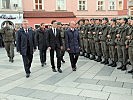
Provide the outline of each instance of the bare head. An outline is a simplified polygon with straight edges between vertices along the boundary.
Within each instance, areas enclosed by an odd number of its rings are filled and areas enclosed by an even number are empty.
[[[75,21],[71,21],[70,24],[70,28],[75,28],[76,26],[76,25]]]
[[[23,20],[22,23],[22,27],[26,29],[28,28],[28,24],[29,24],[28,20]]]

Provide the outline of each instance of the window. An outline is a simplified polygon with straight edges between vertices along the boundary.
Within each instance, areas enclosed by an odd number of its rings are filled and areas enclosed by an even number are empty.
[[[44,4],[43,0],[34,0],[34,6],[35,4],[34,9],[37,10],[43,10],[44,8]]]
[[[104,10],[105,10],[105,1],[103,0],[97,0],[97,10],[101,11]]]
[[[109,10],[116,10],[116,0],[109,0]]]
[[[87,10],[87,0],[78,0],[78,10]]]
[[[56,10],[66,10],[66,0],[56,0]]]
[[[118,3],[118,10],[123,10],[123,0],[119,0]]]
[[[5,9],[10,9],[10,0],[2,0],[2,8]]]
[[[129,11],[129,15],[133,15],[133,7],[131,7]]]

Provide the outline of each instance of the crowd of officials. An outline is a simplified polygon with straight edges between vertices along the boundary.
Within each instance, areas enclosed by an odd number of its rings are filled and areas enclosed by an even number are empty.
[[[87,58],[89,59],[87,60],[93,60],[102,64],[107,65],[112,67],[116,67],[122,71],[127,70],[127,66],[128,64],[132,66],[132,69],[127,73],[133,73],[133,17],[127,18],[114,18],[110,20],[106,17],[102,19],[94,18],[90,19],[82,19],[77,22],[72,21],[68,24],[61,25],[63,24],[54,20],[51,22],[51,26],[52,27],[46,28],[45,23],[41,23],[39,28],[34,30],[28,26],[28,20],[24,20],[22,23],[22,27],[19,29],[15,30],[11,28],[8,22],[4,24],[6,25],[0,31],[2,39],[3,39],[5,48],[7,52],[8,58],[9,56],[9,61],[13,63],[14,59],[14,43],[16,43],[16,48],[18,53],[19,52],[22,56],[27,79],[30,75],[30,69],[33,57],[33,54],[36,50],[38,48],[40,56],[40,60],[41,64],[42,67],[46,65],[47,56],[46,55],[48,49],[50,52],[50,58],[52,71],[62,73],[61,66],[61,62],[65,64],[65,60],[64,57],[66,50],[69,54],[72,70],[76,71],[77,67],[76,64],[79,56],[83,56]],[[57,62],[57,69],[56,71],[56,66],[54,60],[54,52],[56,52]],[[122,64],[119,66],[117,66],[117,62],[119,62]]]

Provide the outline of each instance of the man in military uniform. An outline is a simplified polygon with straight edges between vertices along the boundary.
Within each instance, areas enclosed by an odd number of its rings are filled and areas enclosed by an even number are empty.
[[[128,53],[127,50],[125,43],[126,39],[126,37],[128,33],[129,28],[127,24],[128,20],[127,18],[121,18],[121,22],[120,20],[121,24],[120,28],[119,26],[118,34],[115,36],[117,37],[116,40],[117,45],[118,59],[120,63],[121,61],[121,66],[116,69],[121,69],[122,71],[126,70],[126,66],[128,58],[127,53]]]
[[[64,27],[63,29],[62,24],[61,22],[57,22],[57,27],[61,32],[61,37],[63,45],[63,49],[61,51],[61,60],[64,64],[65,62],[65,61],[63,57],[64,57],[65,51],[65,34],[66,28]]]
[[[101,57],[102,57],[101,45],[99,37],[99,32],[101,32],[101,27],[102,29],[101,23],[101,19],[94,19],[96,20],[95,23],[96,23],[95,27],[95,31],[93,32],[93,36],[95,43],[95,48],[97,56],[98,56],[97,59],[94,60],[98,62],[102,61]]]
[[[88,35],[88,39],[91,53],[92,57],[91,55],[90,60],[95,60],[96,59],[95,56],[96,52],[95,51],[95,43],[93,37],[93,33],[95,30],[95,19],[90,19],[90,24],[87,30]]]
[[[90,48],[88,39],[88,35],[87,30],[89,26],[89,20],[87,19],[85,19],[85,34],[83,36],[84,44],[84,48],[86,53],[85,57],[88,58],[90,58]]]
[[[106,64],[104,65],[109,64],[108,58],[109,60],[109,50],[108,46],[106,42],[107,36],[109,29],[108,20],[109,22],[108,18],[104,17],[106,18],[103,18],[102,24],[103,23],[102,27],[102,31],[100,32],[99,33],[99,38],[101,43],[101,47],[104,60],[100,63],[102,64]]]
[[[5,22],[5,27],[3,27],[0,31],[1,35],[2,34],[5,47],[7,54],[9,58],[9,62],[12,62],[13,64],[14,59],[13,61],[14,55],[14,45],[15,37],[15,33],[14,28],[13,30],[9,24],[9,22]]]
[[[128,48],[128,54],[129,58],[132,68],[129,72],[128,70],[128,73],[133,73],[133,17],[132,17],[130,18],[129,19],[129,31],[127,35],[127,39],[125,43],[126,44],[126,48]]]
[[[80,36],[81,48],[81,56],[85,56],[85,52],[84,43],[83,39],[85,32],[84,20],[79,20],[79,28],[80,26],[79,30]]]
[[[116,45],[115,41],[116,35],[118,28],[116,24],[116,19],[114,18],[112,19],[111,20],[111,26],[109,32],[107,36],[107,43],[109,47],[109,56],[112,62],[112,64],[111,62],[108,66],[116,67],[117,66],[116,61],[117,63],[117,51],[116,47],[115,49]]]

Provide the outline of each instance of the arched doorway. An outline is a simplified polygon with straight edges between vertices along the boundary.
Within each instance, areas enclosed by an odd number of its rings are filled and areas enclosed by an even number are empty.
[[[6,22],[10,23],[8,24],[12,26],[13,29],[14,27],[14,26],[13,22],[9,21],[5,21],[1,24],[1,28],[3,28]]]

